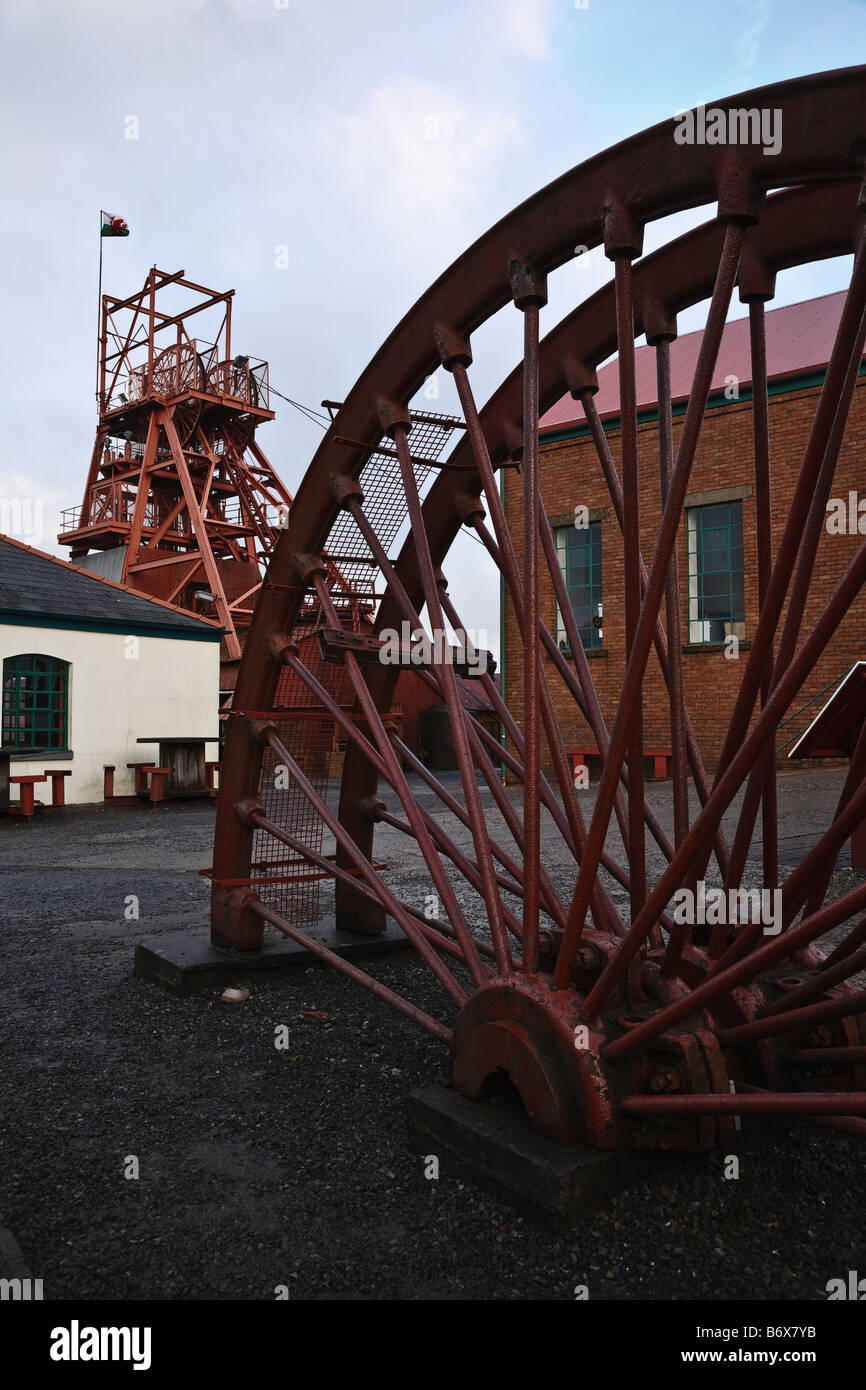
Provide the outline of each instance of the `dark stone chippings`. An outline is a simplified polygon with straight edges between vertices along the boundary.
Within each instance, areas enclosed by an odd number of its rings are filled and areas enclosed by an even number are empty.
[[[201,804],[158,811],[73,809],[29,827],[0,822],[2,912],[0,1000],[0,1209],[48,1299],[272,1299],[283,1283],[294,1299],[574,1299],[577,1285],[587,1285],[592,1299],[823,1299],[827,1280],[865,1267],[863,1146],[855,1139],[817,1128],[786,1133],[769,1147],[742,1153],[740,1180],[724,1181],[722,1152],[682,1160],[658,1183],[639,1182],[563,1236],[544,1229],[443,1169],[437,1182],[425,1180],[422,1150],[407,1130],[406,1096],[444,1074],[445,1048],[354,984],[324,969],[305,969],[271,986],[254,981],[248,1003],[224,1004],[217,994],[176,998],[131,975],[135,942],[159,929],[160,915],[188,912],[191,932],[205,930],[209,884],[194,871],[210,862],[213,808]],[[442,991],[413,956],[376,961],[375,974],[426,1009],[447,1017]],[[397,874],[402,892],[420,865],[413,845]],[[275,1049],[275,1028],[289,1028],[288,1050]],[[139,898],[140,920],[126,920],[130,894]],[[123,1176],[131,1155],[139,1161],[138,1179]]]

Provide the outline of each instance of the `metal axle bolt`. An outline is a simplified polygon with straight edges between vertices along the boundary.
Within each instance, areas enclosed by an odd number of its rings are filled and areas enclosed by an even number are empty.
[[[650,1077],[649,1084],[651,1090],[655,1093],[662,1093],[667,1094],[681,1091],[682,1085],[682,1080],[677,1070],[672,1067],[665,1067],[656,1072]]]

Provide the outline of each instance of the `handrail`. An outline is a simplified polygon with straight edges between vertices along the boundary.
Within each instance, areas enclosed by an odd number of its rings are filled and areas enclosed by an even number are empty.
[[[778,728],[782,729],[789,724],[831,689],[838,687],[840,681],[848,671],[844,671],[836,677],[806,702],[779,724]],[[782,744],[777,747],[777,753],[781,753],[786,748],[800,738],[802,731],[794,734]]]
[[[829,690],[837,686],[841,677],[837,676],[808,701],[806,702],[778,725],[779,730],[784,727],[795,719],[801,713],[812,705],[817,700]],[[847,674],[843,671],[842,675]]]

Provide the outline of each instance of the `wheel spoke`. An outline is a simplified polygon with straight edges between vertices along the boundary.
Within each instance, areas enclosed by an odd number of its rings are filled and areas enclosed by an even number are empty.
[[[408,937],[446,990],[458,1004],[465,1002],[466,994],[453,975],[438,959],[417,926],[401,908],[397,900],[380,878],[309,781],[295,760],[284,746],[272,726],[264,726],[263,735],[304,796],[318,813],[322,820],[357,868],[369,887],[380,897],[384,906]]]
[[[623,498],[622,487],[591,392],[587,389],[578,392],[578,398],[584,410],[620,530],[623,525]],[[700,751],[687,707],[684,712],[686,743],[690,768],[701,805],[706,803],[710,789]],[[653,638],[656,654],[666,683],[670,689],[671,675],[667,637],[661,623],[657,621]],[[718,832],[715,839],[715,850],[720,869],[725,872],[728,860],[728,855],[723,836]],[[641,573],[642,595],[645,595],[648,576],[645,565],[641,558]]]
[[[665,578],[676,537],[705,407],[738,264],[745,229],[733,223],[726,228],[725,242],[706,328],[701,345],[678,454],[632,649],[628,658],[621,699],[589,834],[587,853],[582,864],[569,914],[569,921],[554,977],[557,988],[565,988],[584,925],[591,881],[596,872],[612,806],[616,784],[623,761],[661,601]],[[599,1007],[651,931],[662,903],[657,889],[652,914],[646,906],[637,917],[618,952],[617,960],[609,964],[587,1001],[587,1009]]]
[[[753,951],[746,960],[737,963],[707,979],[682,999],[662,1010],[652,1019],[638,1026],[609,1045],[606,1052],[612,1057],[626,1055],[648,1039],[658,1036],[684,1017],[752,979],[764,968],[786,957],[793,951],[822,935],[866,906],[866,884],[862,884],[814,915]]]
[[[300,928],[289,923],[282,917],[268,908],[255,898],[250,905],[250,909],[282,933],[302,945],[314,955],[324,960],[336,970],[344,974],[442,1041],[448,1044],[452,1035],[449,1029],[343,957],[339,956]]]
[[[493,862],[486,836],[483,813],[466,728],[466,716],[459,699],[453,667],[445,660],[439,672],[444,692],[463,785],[465,802],[472,824],[472,834],[482,878],[484,897],[499,971],[507,975],[512,969],[510,950],[495,878]],[[426,535],[417,487],[407,440],[407,425],[401,422],[394,427],[394,441],[397,449],[414,546],[418,559],[426,605],[434,633],[444,634],[444,624],[434,570]]]
[[[442,897],[449,919],[461,935],[467,962],[477,983],[484,979],[485,974],[467,923],[434,845],[429,829],[406,780],[392,746],[378,710],[368,690],[356,658],[351,651],[346,651],[345,662],[354,691],[375,739],[379,754],[388,772],[388,780],[397,792],[406,811],[438,892]],[[337,611],[333,604],[322,576],[318,574],[314,578],[316,592],[326,617],[336,626],[340,625]]]
[[[634,649],[641,604],[639,478],[637,426],[637,396],[635,372],[634,319],[631,254],[607,250],[614,258],[622,460],[625,642],[626,662],[630,662]],[[626,754],[628,769],[628,848],[631,922],[635,920],[646,902],[647,884],[643,810],[644,798],[643,743],[643,674],[639,671],[627,729]]]

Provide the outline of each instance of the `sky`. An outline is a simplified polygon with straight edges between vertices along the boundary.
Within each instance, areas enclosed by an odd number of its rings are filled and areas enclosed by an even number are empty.
[[[132,235],[104,243],[104,290],[117,295],[135,292],[153,264],[219,290],[234,288],[233,349],[269,360],[271,382],[280,392],[313,407],[345,395],[374,352],[419,296],[466,247],[515,205],[568,169],[616,142],[681,110],[774,81],[846,65],[866,53],[866,4],[861,0],[728,0],[724,5],[651,0],[444,0],[89,0],[0,0],[3,214],[0,232],[4,425],[0,470],[0,506],[20,498],[43,534],[20,537],[54,553],[60,509],[80,502],[97,419],[94,395],[100,209],[125,217]],[[477,541],[458,539],[446,568],[457,608],[498,652],[498,579]],[[290,489],[295,490],[322,434],[314,423],[277,399],[277,419],[259,430],[258,440]],[[497,316],[476,335],[472,383],[483,402],[517,362],[521,329],[514,309]],[[609,277],[609,264],[594,252],[557,272],[542,332]],[[848,265],[834,261],[781,276],[776,305],[843,287]],[[705,209],[646,232],[645,250],[711,214]],[[701,309],[680,318],[680,332],[700,325]],[[454,406],[445,381],[437,409]]]

